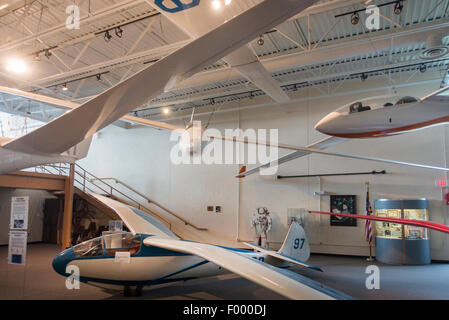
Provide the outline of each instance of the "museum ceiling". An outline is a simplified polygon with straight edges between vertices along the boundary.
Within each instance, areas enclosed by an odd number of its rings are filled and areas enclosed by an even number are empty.
[[[8,73],[2,65],[0,69],[0,84],[80,103],[114,85],[191,41],[189,35],[159,13],[146,0],[27,0],[10,0],[0,7],[0,59],[4,61],[11,57],[19,57],[26,61],[29,71],[19,76]],[[412,83],[420,84],[414,75],[429,70],[441,73],[446,71],[449,58],[423,60],[420,54],[428,47],[429,35],[441,35],[440,40],[446,45],[449,28],[448,10],[449,0],[414,0],[400,1],[402,9],[395,13],[396,1],[374,0],[368,4],[379,6],[380,24],[378,29],[370,30],[366,27],[366,0],[322,0],[312,7],[251,42],[250,46],[265,67],[289,96],[306,88],[315,88],[324,95],[333,95],[345,83],[379,77],[391,85],[396,74]],[[164,107],[174,111],[167,119],[182,118],[190,114],[192,108],[205,114],[216,111],[219,106],[235,102],[240,106],[265,94],[221,60],[212,65],[179,86],[136,108],[132,115],[164,120]],[[30,102],[4,94],[1,98],[0,111],[25,115],[39,120],[48,121],[61,114],[63,110]],[[66,26],[66,7],[75,3],[80,9],[80,28],[69,30]],[[260,0],[239,1],[237,8],[241,12],[260,2]],[[358,13],[359,22],[354,21],[354,12]]]

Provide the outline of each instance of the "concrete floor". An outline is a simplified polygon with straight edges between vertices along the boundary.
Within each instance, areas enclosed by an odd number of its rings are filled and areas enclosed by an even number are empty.
[[[318,255],[312,255],[309,262],[321,267],[324,271],[323,273],[296,267],[292,270],[326,285],[359,299],[449,299],[449,264],[440,263],[424,266],[389,266],[377,262],[371,263],[366,262],[364,258],[353,257]],[[47,244],[32,244],[28,246],[27,262],[26,266],[7,265],[7,247],[0,247],[0,299],[127,299],[120,292],[108,291],[88,285],[81,284],[80,290],[67,290],[65,286],[65,278],[55,273],[50,265],[52,260],[59,250],[58,246]],[[251,282],[234,275],[227,275],[216,278],[176,283],[145,288],[141,299],[205,299],[209,300],[222,299],[283,299],[283,297]],[[380,269],[380,290],[368,290],[365,286],[366,277],[365,270],[369,264],[376,264]]]

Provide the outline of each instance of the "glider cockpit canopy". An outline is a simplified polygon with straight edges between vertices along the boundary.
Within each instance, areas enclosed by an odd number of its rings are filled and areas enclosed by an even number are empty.
[[[85,257],[102,256],[105,254],[108,256],[115,256],[116,251],[125,252],[130,252],[131,255],[136,254],[140,250],[141,244],[141,234],[134,234],[130,232],[119,232],[115,233],[106,235],[88,240],[73,246],[73,249],[77,257]]]
[[[405,104],[419,102],[421,99],[409,96],[399,97],[401,96],[382,96],[378,97],[373,97],[359,100],[346,105],[335,111],[343,115],[347,115],[372,110],[388,107],[392,107]]]

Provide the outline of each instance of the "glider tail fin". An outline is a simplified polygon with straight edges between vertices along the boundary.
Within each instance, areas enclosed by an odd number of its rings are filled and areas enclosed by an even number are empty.
[[[308,240],[305,232],[302,226],[296,221],[292,221],[291,225],[284,242],[278,252],[279,254],[293,258],[302,261],[307,261],[310,256],[310,248]]]
[[[301,225],[297,222],[293,221],[282,246],[277,252],[245,242],[246,245],[254,249],[267,255],[265,262],[275,266],[285,266],[285,263],[295,264],[322,272],[321,268],[310,264],[306,263],[310,255],[310,249],[305,232]]]

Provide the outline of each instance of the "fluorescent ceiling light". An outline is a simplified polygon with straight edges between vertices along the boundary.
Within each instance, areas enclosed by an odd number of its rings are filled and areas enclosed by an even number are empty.
[[[212,3],[213,8],[217,10],[220,9],[221,5],[220,1],[218,0],[214,0]]]
[[[25,64],[22,60],[16,59],[12,59],[8,61],[6,65],[6,69],[8,72],[17,73],[23,73],[25,72],[27,68]]]

